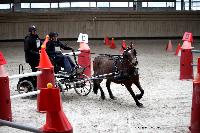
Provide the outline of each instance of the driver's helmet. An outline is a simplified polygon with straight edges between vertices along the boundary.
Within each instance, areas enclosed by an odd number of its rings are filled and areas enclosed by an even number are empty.
[[[36,31],[36,27],[33,25],[29,27],[29,32]]]
[[[49,35],[50,38],[57,37],[58,35],[58,33],[56,32],[50,32]]]

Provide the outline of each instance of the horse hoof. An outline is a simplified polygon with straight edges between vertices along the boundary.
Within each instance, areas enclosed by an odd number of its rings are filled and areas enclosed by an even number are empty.
[[[136,97],[139,101],[142,97],[142,95],[138,94],[137,93]]]
[[[105,96],[101,96],[101,99],[104,100],[105,100]]]
[[[116,97],[113,96],[109,98],[113,99],[111,100],[116,100]]]
[[[96,94],[97,96],[98,91],[93,91],[95,95]]]
[[[139,108],[143,108],[144,107],[142,103],[136,103],[136,104]]]

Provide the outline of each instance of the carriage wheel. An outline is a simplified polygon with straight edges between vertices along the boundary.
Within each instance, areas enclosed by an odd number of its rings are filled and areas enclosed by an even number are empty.
[[[92,86],[92,82],[90,78],[89,80],[89,77],[84,74],[80,76],[83,78],[80,78],[81,83],[76,83],[76,86],[75,84],[74,88],[77,94],[82,96],[86,96],[91,92]],[[85,81],[82,81],[83,80]]]
[[[62,87],[62,83],[57,79],[55,81],[55,87],[61,90],[59,91],[62,92],[63,96],[65,91],[65,88]]]
[[[32,83],[30,81],[26,80],[23,81],[19,82],[18,82],[17,86],[17,90],[20,94],[24,93],[28,93],[29,92],[34,91],[34,87]]]

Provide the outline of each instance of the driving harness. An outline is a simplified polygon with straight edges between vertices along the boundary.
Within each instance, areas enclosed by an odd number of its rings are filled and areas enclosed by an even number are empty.
[[[114,79],[119,80],[126,80],[132,77],[133,76],[139,75],[138,74],[138,68],[135,67],[137,66],[132,65],[131,68],[127,68],[130,69],[131,70],[126,70],[128,69],[124,67],[122,67],[124,68],[120,70],[118,67],[122,65],[123,65],[124,61],[124,59],[122,55],[114,55],[112,56],[111,54],[111,57],[113,61],[113,67],[112,72],[114,76]]]

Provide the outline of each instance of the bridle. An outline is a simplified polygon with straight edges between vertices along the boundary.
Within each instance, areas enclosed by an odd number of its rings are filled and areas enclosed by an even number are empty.
[[[128,47],[128,48],[124,50],[123,55],[123,57],[124,61],[128,61],[131,66],[136,67],[138,64],[137,57],[137,53],[135,49],[133,48]],[[133,59],[128,58],[127,56],[128,54],[126,53],[130,53],[129,52],[132,54],[133,54],[135,62],[132,62]],[[130,52],[130,51],[131,51],[132,52]]]

